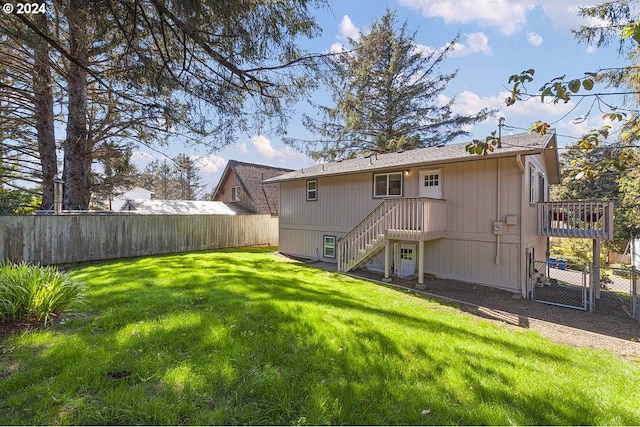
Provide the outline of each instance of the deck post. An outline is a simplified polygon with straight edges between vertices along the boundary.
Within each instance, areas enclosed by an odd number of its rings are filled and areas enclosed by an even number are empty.
[[[390,269],[392,249],[391,248],[392,243],[391,242],[389,238],[385,239],[384,263],[384,281],[390,281]]]
[[[394,274],[401,274],[400,270],[401,266],[401,241],[397,240],[396,240],[392,243],[394,243],[394,258],[393,256],[394,262],[393,264],[396,271]]]
[[[592,283],[596,299],[600,299],[600,271],[601,267],[600,262],[600,239],[593,239],[593,265],[594,267],[592,273],[591,272]]]
[[[424,283],[424,240],[419,240],[417,245],[418,267],[418,283],[415,289],[423,290],[427,289]]]

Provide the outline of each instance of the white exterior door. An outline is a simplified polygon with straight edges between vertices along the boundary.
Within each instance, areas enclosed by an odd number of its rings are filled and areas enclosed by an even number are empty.
[[[442,172],[441,168],[436,170],[425,170],[419,171],[419,197],[427,197],[437,199],[442,199]]]
[[[415,274],[416,270],[416,244],[401,244],[400,249],[400,269],[399,274],[396,269],[396,274],[407,277]]]

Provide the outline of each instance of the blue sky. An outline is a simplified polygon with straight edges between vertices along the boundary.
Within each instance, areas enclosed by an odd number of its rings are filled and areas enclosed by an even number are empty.
[[[625,59],[618,56],[615,45],[600,50],[577,44],[570,31],[584,22],[577,15],[580,6],[594,4],[571,0],[337,0],[332,2],[330,10],[319,10],[316,15],[323,32],[320,38],[303,42],[302,46],[309,52],[329,52],[346,43],[346,37],[357,38],[358,31],[367,32],[373,22],[381,17],[387,8],[396,12],[399,22],[407,21],[409,30],[417,32],[415,42],[423,49],[439,49],[459,35],[459,44],[451,55],[441,63],[441,73],[459,70],[443,95],[448,98],[456,97],[456,110],[461,114],[469,114],[485,107],[501,109],[497,115],[468,129],[472,136],[454,141],[463,142],[474,138],[482,139],[496,129],[499,116],[505,117],[505,134],[526,132],[534,120],[544,120],[557,129],[560,146],[569,144],[586,130],[604,125],[597,107],[583,122],[575,123],[575,119],[587,113],[590,102],[586,98],[578,107],[574,102],[554,104],[532,100],[505,107],[503,100],[508,94],[508,77],[530,68],[536,69],[535,80],[528,88],[533,92],[549,80],[564,74],[569,78],[580,78],[586,72],[623,64]],[[237,144],[212,154],[189,147],[175,145],[166,152],[170,156],[183,152],[198,159],[203,180],[209,191],[216,185],[227,161],[231,159],[296,169],[314,164],[309,158],[284,145],[276,135],[256,134],[238,138]],[[295,117],[289,122],[288,135],[308,137],[308,133]],[[137,154],[136,163],[142,168],[147,161],[158,158],[158,153],[142,151]],[[305,103],[295,107],[301,112],[309,108]]]

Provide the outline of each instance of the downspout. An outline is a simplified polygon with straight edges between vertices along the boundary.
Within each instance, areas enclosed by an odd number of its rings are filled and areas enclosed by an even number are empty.
[[[501,160],[499,157],[497,160],[497,196],[496,217],[496,221],[499,222],[501,221],[500,215],[501,197],[501,174],[500,172]],[[496,234],[496,255],[495,264],[498,265],[500,264],[500,234]]]
[[[522,174],[524,175],[525,171],[525,168],[524,163],[522,157],[523,156],[519,154],[517,155],[516,156],[516,162]]]
[[[516,162],[520,170],[521,174],[520,210],[519,233],[520,248],[519,252],[520,256],[520,261],[521,293],[523,298],[527,298],[527,287],[525,241],[524,231],[525,217],[525,204],[524,197],[526,193],[525,182],[525,167],[523,157],[519,153],[516,157]]]
[[[501,160],[499,157],[497,160],[497,194],[496,217],[496,222],[501,222],[500,212],[501,204],[501,175],[500,170],[501,164]],[[496,255],[495,264],[498,265],[500,264],[500,233],[496,233]],[[505,118],[500,116],[498,126],[498,143],[497,148],[502,148],[501,143],[501,139],[502,127],[504,123]]]

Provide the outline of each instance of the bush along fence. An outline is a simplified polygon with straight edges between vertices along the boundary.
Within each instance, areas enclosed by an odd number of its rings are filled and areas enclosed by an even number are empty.
[[[151,215],[74,213],[59,215],[0,216],[0,260],[8,260],[16,263],[25,262],[41,265],[63,265],[102,260],[236,247],[262,245],[278,246],[278,218],[267,215]]]

